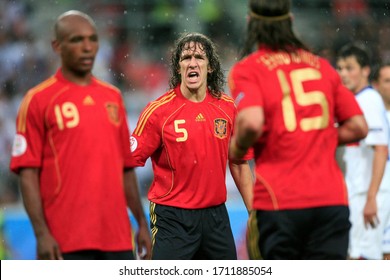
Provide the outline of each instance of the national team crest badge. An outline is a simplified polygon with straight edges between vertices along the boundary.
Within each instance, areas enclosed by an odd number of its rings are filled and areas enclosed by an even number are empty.
[[[119,108],[117,104],[113,103],[106,103],[106,108],[108,115],[109,120],[114,124],[117,125],[119,125]]]
[[[214,135],[219,138],[222,139],[227,137],[227,120],[219,118],[218,119],[214,119]]]

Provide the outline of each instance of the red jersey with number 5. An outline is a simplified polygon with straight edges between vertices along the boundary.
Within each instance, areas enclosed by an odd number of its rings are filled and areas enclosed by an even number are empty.
[[[60,69],[55,75],[29,91],[22,101],[17,118],[17,134],[15,138],[10,166],[11,170],[17,173],[24,167],[40,168],[40,189],[45,217],[50,230],[63,252],[91,249],[107,251],[128,250],[132,249],[131,230],[124,193],[123,178],[123,168],[133,166],[130,149],[129,132],[124,105],[118,89],[94,78],[89,86],[80,86],[65,80]]]
[[[214,206],[224,203],[227,195],[225,179],[228,156],[228,147],[236,114],[236,108],[232,98],[224,94],[219,99],[214,97],[208,92],[202,102],[197,103],[187,100],[182,94],[179,87],[166,93],[156,100],[148,104],[141,114],[136,127],[132,135],[132,150],[137,166],[143,166],[146,160],[151,156],[154,174],[154,179],[148,193],[149,200],[159,204],[189,209],[196,209]]]
[[[261,106],[264,111],[265,122],[262,135],[254,147],[256,167],[256,180],[254,192],[254,208],[266,210],[293,209],[337,205],[348,205],[347,193],[343,175],[337,164],[335,157],[336,148],[338,144],[337,130],[335,124],[353,116],[362,114],[353,94],[342,85],[338,74],[327,61],[304,50],[299,50],[295,53],[275,52],[265,49],[260,49],[234,65],[229,76],[229,86],[239,111],[250,106]]]

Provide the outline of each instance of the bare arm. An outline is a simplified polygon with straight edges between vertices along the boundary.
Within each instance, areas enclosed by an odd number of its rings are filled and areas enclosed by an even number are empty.
[[[371,227],[375,227],[378,222],[376,196],[378,192],[384,172],[387,160],[388,154],[388,146],[382,145],[378,145],[373,147],[374,151],[374,156],[372,170],[372,176],[367,194],[367,200],[363,212],[364,218],[364,222],[366,226],[371,225]]]
[[[229,163],[230,170],[235,183],[243,199],[245,205],[249,213],[252,208],[253,192],[253,178],[252,173],[248,161],[240,160],[231,161]]]
[[[366,137],[368,133],[368,127],[365,119],[363,115],[357,115],[348,119],[339,125],[338,130],[338,141],[339,145],[356,142]]]
[[[25,168],[20,171],[20,178],[21,190],[24,206],[32,224],[37,241],[37,249],[38,259],[62,259],[62,257],[58,243],[51,234],[46,222],[43,211],[42,203],[39,184],[39,169],[35,168]]]
[[[139,228],[136,239],[138,247],[138,254],[144,259],[151,259],[151,241],[148,227],[142,205],[138,189],[138,183],[136,175],[134,169],[127,169],[124,173],[124,181],[125,191],[127,203],[138,224]]]
[[[258,106],[254,106],[243,109],[239,112],[236,118],[235,129],[234,137],[233,137],[229,148],[229,152],[230,158],[237,159],[241,159],[245,155],[247,151],[255,142],[261,134],[264,122],[264,113],[262,107]]]

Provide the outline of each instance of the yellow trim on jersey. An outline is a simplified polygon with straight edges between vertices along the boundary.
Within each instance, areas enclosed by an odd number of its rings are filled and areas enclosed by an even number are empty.
[[[48,138],[50,146],[54,156],[54,163],[58,181],[57,185],[54,190],[54,194],[53,199],[56,197],[61,190],[62,186],[62,179],[60,170],[61,170],[59,163],[59,157],[54,143],[53,134],[53,130],[49,129],[48,132]],[[53,104],[57,97],[61,95],[61,94],[69,89],[69,86],[67,85],[53,95],[52,96],[48,104],[49,104],[48,107],[52,107]],[[49,126],[49,119],[48,115],[50,110],[46,110],[45,113],[44,119],[45,125],[48,129]]]
[[[274,210],[279,210],[279,206],[277,200],[277,199],[274,192],[273,192],[272,188],[269,184],[261,175],[256,172],[256,178],[261,182],[268,192],[269,196],[270,195]]]
[[[221,98],[223,100],[228,102],[235,103],[233,98],[231,98],[231,97],[226,95],[222,95]]]
[[[53,76],[35,87],[28,91],[20,106],[20,107],[18,115],[17,132],[21,133],[25,133],[26,130],[27,114],[30,103],[33,97],[39,92],[40,92],[53,84],[58,80]]]
[[[55,146],[53,138],[53,132],[51,129],[48,133],[48,138],[50,146],[54,155],[54,161],[55,169],[57,177],[58,182],[57,185],[54,190],[54,195],[52,199],[54,199],[59,193],[62,187],[62,179],[60,169],[59,161],[59,157],[56,149]]]
[[[169,94],[163,97],[162,98],[152,102],[150,104],[145,110],[140,117],[138,124],[134,132],[135,135],[139,136],[141,135],[144,128],[148,119],[153,112],[160,106],[169,102],[176,97],[176,93],[172,90]]]
[[[227,117],[232,125],[233,123],[233,121],[228,113],[224,112],[226,111],[224,110],[215,104],[213,103],[211,103],[209,104],[214,106],[223,112],[226,116],[226,119]]]
[[[104,81],[100,80],[96,78],[94,80],[99,84],[105,87],[107,87],[114,90],[115,91],[119,93],[121,92],[120,89],[113,85]]]
[[[160,199],[169,195],[173,189],[175,177],[174,176],[174,170],[172,166],[167,148],[167,145],[164,145],[164,150],[166,154],[166,156],[171,172],[171,185],[169,190],[164,194],[157,197],[156,198],[156,199]],[[162,141],[164,141],[164,129],[166,125],[166,124],[171,117],[177,113],[175,112],[177,112],[187,104],[184,103],[179,107],[167,117],[164,123],[161,128]]]

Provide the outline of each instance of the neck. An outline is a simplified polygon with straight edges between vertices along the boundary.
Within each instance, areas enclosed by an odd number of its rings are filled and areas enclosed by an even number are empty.
[[[186,85],[181,84],[180,89],[184,97],[189,100],[193,102],[201,102],[205,99],[207,92],[206,88],[204,87],[198,88],[193,90],[186,87],[184,86]]]
[[[90,84],[92,78],[92,74],[93,73],[89,72],[83,75],[74,73],[74,72],[69,71],[62,69],[62,73],[64,77],[64,78],[73,83],[81,86],[85,86]]]
[[[362,84],[355,89],[354,92],[355,95],[359,93],[365,88],[369,86],[369,83],[364,83]]]

